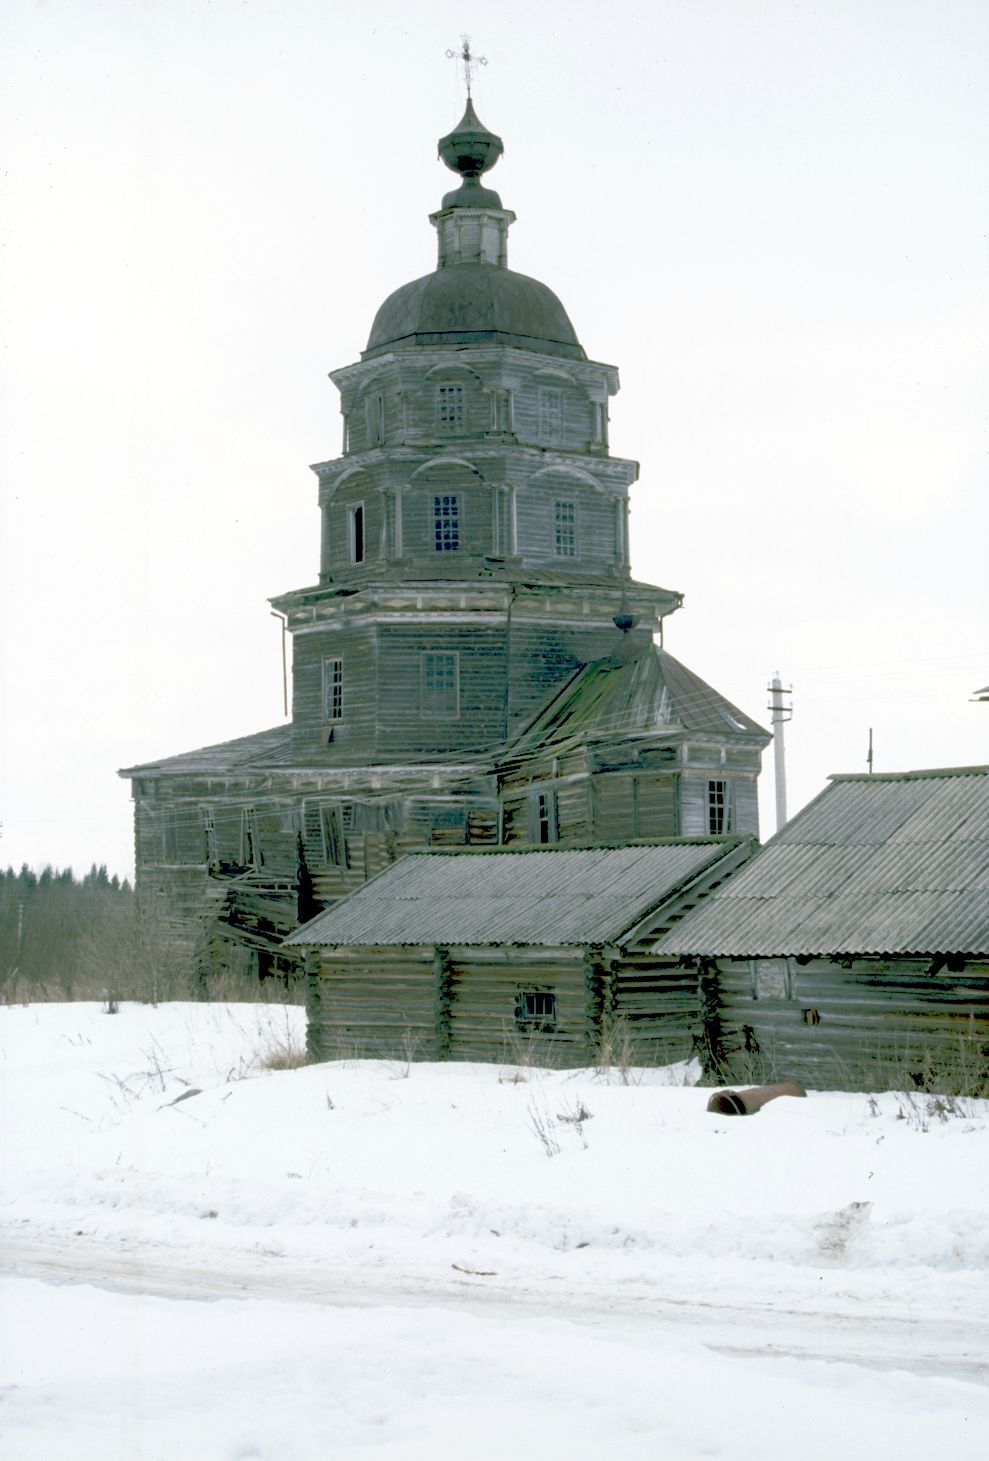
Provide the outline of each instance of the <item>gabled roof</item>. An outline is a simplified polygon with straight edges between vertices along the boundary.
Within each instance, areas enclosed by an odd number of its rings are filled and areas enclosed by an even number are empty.
[[[989,766],[877,775],[839,776],[732,878],[656,943],[654,952],[719,957],[960,954],[989,957]]]
[[[412,852],[286,940],[286,944],[316,946],[523,945],[551,947],[617,943],[647,915],[702,874],[715,878],[719,864],[745,855],[751,844],[747,838],[679,840],[616,847],[496,849]]]
[[[283,724],[275,728],[121,770],[119,774],[124,777],[149,776],[162,772],[215,773],[242,767],[284,765],[289,764],[291,748],[291,725]]]
[[[640,654],[624,662],[614,658],[600,659],[577,671],[562,689],[526,726],[509,746],[509,755],[529,754],[565,742],[614,739],[637,733],[687,730],[715,735],[755,737],[764,745],[770,738],[766,731],[667,652],[654,645],[647,645]]]

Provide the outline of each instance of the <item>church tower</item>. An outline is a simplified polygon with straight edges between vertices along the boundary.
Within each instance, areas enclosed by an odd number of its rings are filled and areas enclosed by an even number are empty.
[[[281,941],[300,924],[414,848],[519,843],[577,845],[757,833],[756,778],[767,733],[659,647],[663,620],[680,606],[679,594],[630,578],[627,498],[639,467],[608,451],[608,403],[618,389],[618,370],[588,358],[559,299],[544,284],[508,268],[508,233],[514,217],[484,180],[503,152],[502,141],[479,121],[469,96],[462,121],[438,143],[442,160],[460,179],[430,219],[437,233],[437,268],[396,290],[379,306],[361,359],[332,373],[345,422],[342,454],[315,467],[321,528],[318,581],[272,600],[293,638],[293,704],[290,724],[122,771],[133,782],[138,889],[144,907],[153,909],[178,969],[289,972],[294,955]]]
[[[273,600],[294,635],[293,757],[328,756],[328,764],[482,751],[502,744],[577,667],[610,652],[618,640],[615,615],[630,615],[643,644],[680,602],[679,595],[629,579],[627,493],[638,465],[608,453],[608,402],[619,386],[615,367],[588,360],[561,302],[545,285],[508,268],[508,232],[515,217],[483,180],[503,152],[501,139],[482,126],[469,99],[463,119],[439,144],[440,157],[461,179],[431,218],[439,244],[436,270],[397,289],[378,309],[361,361],[333,372],[344,420],[344,454],[317,467],[322,536],[319,586]]]

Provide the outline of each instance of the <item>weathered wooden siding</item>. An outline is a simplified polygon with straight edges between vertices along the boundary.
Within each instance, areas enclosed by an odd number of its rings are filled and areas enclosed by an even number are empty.
[[[696,1052],[702,1038],[701,1006],[696,972],[680,967],[675,960],[660,961],[640,949],[629,953],[615,964],[612,982],[612,1016],[615,1022],[613,1059],[644,1066],[664,1065],[687,1059]]]
[[[534,1062],[556,1067],[587,1064],[597,1046],[596,1032],[589,1017],[589,1002],[593,997],[581,951],[560,951],[556,956],[514,949],[508,958],[486,958],[475,950],[451,950],[449,968],[449,1058],[464,1060],[495,1061],[516,1058],[524,1051]],[[516,1018],[516,1008],[522,991],[540,991],[556,996],[556,1026],[550,1033],[522,1030]]]
[[[948,1083],[965,1071],[989,1083],[989,963],[973,963],[954,975],[943,968],[932,974],[930,959],[853,960],[849,966],[817,958],[802,966],[788,960],[719,960],[717,977],[725,1068],[739,1077],[792,1077],[814,1087],[876,1090]]]
[[[437,1059],[443,1038],[439,980],[433,950],[367,949],[324,951],[312,958],[312,971],[307,981],[308,1049],[310,1058],[321,1061],[350,1058]]]

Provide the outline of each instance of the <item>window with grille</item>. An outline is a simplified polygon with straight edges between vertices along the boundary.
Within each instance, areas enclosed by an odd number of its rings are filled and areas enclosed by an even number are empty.
[[[538,397],[539,423],[539,438],[548,441],[559,441],[563,433],[563,394],[561,389],[548,387],[540,387]]]
[[[425,652],[421,655],[421,691],[423,716],[448,719],[457,718],[459,714],[459,657],[457,653]]]
[[[557,998],[554,992],[547,990],[520,989],[517,995],[515,1011],[515,1018],[518,1028],[530,1032],[550,1033],[557,1028]]]
[[[569,501],[557,501],[554,505],[554,547],[556,556],[575,557],[577,552],[576,517],[576,504]]]
[[[448,383],[438,385],[436,389],[436,413],[437,425],[444,430],[450,431],[464,427],[466,412],[466,387],[461,383]]]
[[[434,532],[434,547],[437,552],[445,552],[458,551],[460,547],[460,501],[458,496],[453,494],[434,495],[433,504]]]
[[[323,707],[324,719],[328,721],[342,721],[343,703],[343,658],[335,657],[323,659]]]
[[[713,779],[708,781],[708,831],[711,836],[731,832],[731,811],[728,781],[723,779]]]

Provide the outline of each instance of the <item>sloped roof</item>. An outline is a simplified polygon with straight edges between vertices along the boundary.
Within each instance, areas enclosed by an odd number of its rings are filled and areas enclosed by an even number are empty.
[[[683,885],[745,845],[746,839],[727,838],[715,840],[678,840],[614,847],[412,852],[286,940],[286,944],[311,946],[528,945],[552,947],[616,942]]]
[[[719,957],[748,957],[957,953],[989,957],[989,766],[866,776],[839,776],[743,868],[656,943],[655,952]]]
[[[121,770],[119,774],[124,777],[153,775],[160,772],[216,773],[237,767],[284,765],[289,764],[291,748],[291,725],[283,724],[271,729]]]
[[[766,731],[666,651],[649,644],[641,653],[625,662],[612,658],[600,659],[577,671],[563,689],[529,722],[511,744],[509,754],[524,754],[569,741],[609,739],[639,732],[686,729],[720,736],[733,735],[758,738],[763,744],[770,739]]]

